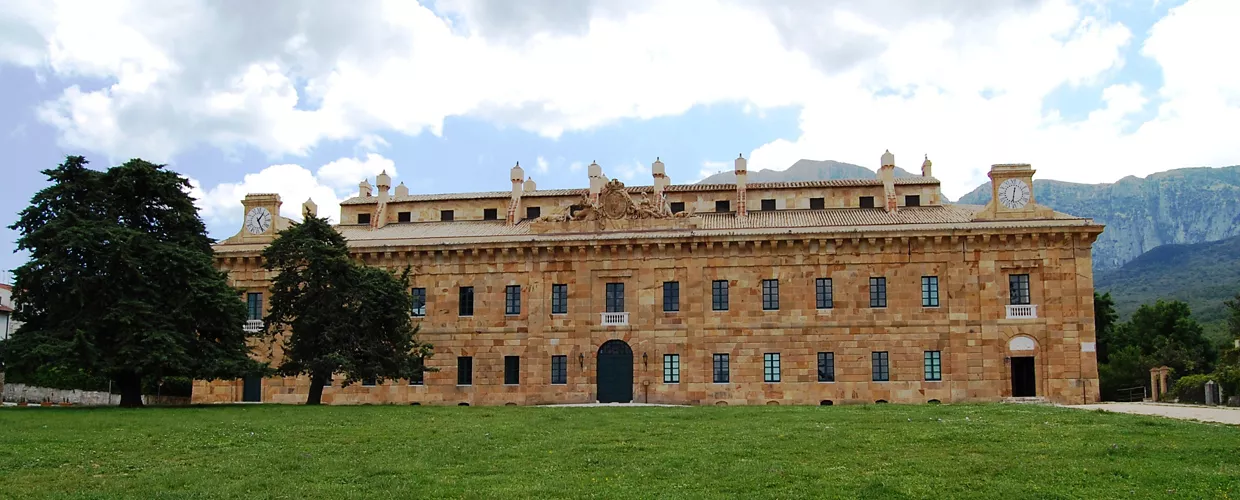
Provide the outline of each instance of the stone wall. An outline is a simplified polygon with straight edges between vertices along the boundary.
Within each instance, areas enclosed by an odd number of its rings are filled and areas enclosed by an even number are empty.
[[[2,401],[6,403],[18,403],[25,401],[32,405],[37,405],[46,400],[56,404],[66,401],[76,406],[111,406],[119,405],[121,395],[98,391],[68,390],[30,386],[23,384],[4,384],[2,391]],[[144,404],[153,405],[171,405],[186,404],[190,403],[190,398],[183,397],[144,395],[143,400]]]

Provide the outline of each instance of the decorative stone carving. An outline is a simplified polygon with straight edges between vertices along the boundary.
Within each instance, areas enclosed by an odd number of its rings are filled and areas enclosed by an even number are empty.
[[[642,193],[637,201],[628,193],[623,183],[614,179],[602,187],[597,204],[591,203],[590,197],[583,195],[579,201],[571,205],[566,211],[537,218],[537,222],[593,221],[604,223],[609,220],[634,219],[664,219],[689,217],[693,214],[683,212],[674,214],[666,207],[651,199],[646,193]]]

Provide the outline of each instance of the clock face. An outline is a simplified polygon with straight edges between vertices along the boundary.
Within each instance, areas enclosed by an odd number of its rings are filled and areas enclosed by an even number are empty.
[[[1019,209],[1024,207],[1031,201],[1031,190],[1028,184],[1024,180],[1012,178],[1006,180],[1001,183],[998,189],[998,201],[1004,206],[1010,209]]]
[[[247,212],[244,223],[244,227],[249,233],[257,235],[267,232],[271,227],[273,221],[271,212],[265,208],[261,207],[255,207]]]

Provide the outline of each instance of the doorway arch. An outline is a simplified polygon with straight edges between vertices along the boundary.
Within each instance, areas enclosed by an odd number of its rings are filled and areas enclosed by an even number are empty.
[[[613,402],[628,403],[632,401],[633,393],[633,351],[627,343],[621,340],[615,339],[602,343],[597,354],[597,400],[601,403],[608,403]]]

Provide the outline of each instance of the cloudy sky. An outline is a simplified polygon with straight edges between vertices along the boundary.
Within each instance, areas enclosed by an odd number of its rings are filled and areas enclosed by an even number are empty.
[[[884,149],[895,152],[898,165],[913,171],[929,153],[946,194],[954,199],[980,184],[990,163],[1032,162],[1040,177],[1094,183],[1180,167],[1240,164],[1240,65],[1223,63],[1240,48],[1240,0],[547,0],[299,1],[199,0],[101,1],[5,0],[0,16],[0,218],[6,227],[45,180],[39,171],[81,153],[100,169],[134,157],[165,163],[193,180],[204,218],[215,238],[228,237],[239,229],[245,192],[279,192],[289,216],[310,195],[329,214],[362,180],[385,169],[414,193],[509,189],[508,170],[518,160],[542,188],[586,186],[584,165],[596,159],[608,175],[633,183],[649,183],[649,164],[659,155],[674,182],[692,182],[728,166],[738,152],[751,158],[750,169],[785,169],[799,158],[838,160],[875,168]],[[0,230],[0,270],[17,266],[12,230]]]

